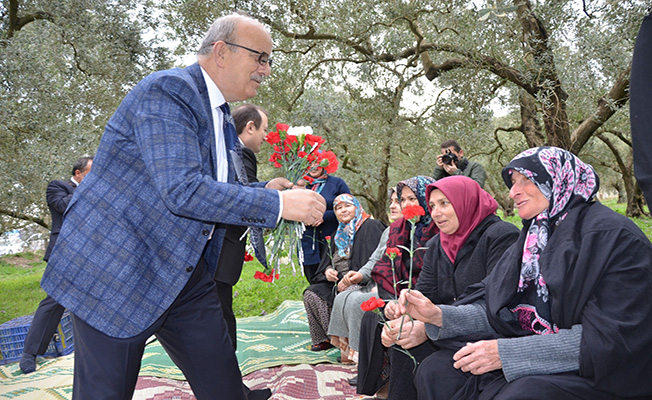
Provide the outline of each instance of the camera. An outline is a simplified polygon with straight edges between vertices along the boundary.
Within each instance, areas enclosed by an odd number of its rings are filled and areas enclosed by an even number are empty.
[[[447,149],[445,154],[441,157],[442,162],[447,165],[451,165],[452,163],[453,162],[458,163],[458,157],[454,154],[448,149]]]

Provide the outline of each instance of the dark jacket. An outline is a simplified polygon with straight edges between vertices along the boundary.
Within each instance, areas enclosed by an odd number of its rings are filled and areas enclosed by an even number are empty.
[[[357,271],[368,261],[371,255],[377,247],[383,232],[386,227],[381,221],[374,219],[368,218],[360,227],[356,233],[351,251],[351,256],[349,260],[349,271]],[[327,280],[325,276],[325,270],[331,266],[331,258],[329,252],[326,251],[322,258],[314,279],[314,283],[306,289],[314,292],[324,299],[328,304],[332,306],[335,295],[335,288],[336,284]],[[337,250],[334,240],[331,240],[331,248],[334,254]],[[342,278],[342,274],[339,275],[338,280]]]
[[[323,223],[316,227],[307,226],[302,239],[302,246],[304,257],[304,265],[310,265],[320,263],[322,256],[321,249],[325,249],[325,236],[333,236],[338,225],[333,208],[333,201],[339,195],[345,193],[351,193],[345,182],[340,178],[333,176],[328,176],[320,193],[325,200],[326,204],[326,210],[323,216]]]
[[[46,191],[46,199],[51,215],[51,228],[49,242],[44,255],[44,260],[47,262],[56,242],[63,222],[63,215],[72,198],[74,192],[77,187],[78,186],[69,179],[68,181],[58,180],[51,181],[48,185]]]
[[[468,286],[482,281],[492,270],[505,251],[516,241],[519,235],[519,231],[513,224],[503,221],[497,215],[489,215],[471,233],[458,253],[453,265],[441,246],[439,233],[428,242],[422,270],[415,288],[420,291],[435,304],[452,304],[465,290]]]
[[[226,283],[232,286],[236,284],[241,274],[244,260],[246,242],[246,238],[240,239],[247,229],[245,226],[231,225],[227,225],[225,233],[224,241],[217,266],[214,279],[220,282]],[[250,148],[242,147],[243,163],[249,182],[258,182],[257,175],[257,161],[254,153]]]

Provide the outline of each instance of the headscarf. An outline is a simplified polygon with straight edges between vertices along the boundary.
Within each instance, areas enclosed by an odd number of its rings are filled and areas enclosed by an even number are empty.
[[[539,258],[546,246],[551,233],[551,226],[558,226],[566,216],[570,208],[575,204],[593,201],[599,189],[599,178],[593,168],[568,151],[557,147],[539,147],[526,150],[515,157],[502,171],[502,176],[509,189],[512,185],[511,178],[513,171],[517,171],[534,183],[549,202],[549,207],[532,219],[527,228],[527,220],[524,226],[527,230],[522,258],[518,289],[511,310],[517,314],[522,327],[537,334],[555,333],[558,329],[550,317],[549,292],[539,264]]]
[[[323,167],[317,167],[322,169],[322,174],[316,178],[314,178],[308,175],[308,172],[306,172],[306,177],[303,178],[308,181],[306,188],[316,192],[320,194],[326,182],[329,175]]]
[[[337,195],[333,202],[333,208],[335,209],[339,203],[346,203],[354,205],[356,208],[354,218],[347,223],[338,222],[339,224],[334,237],[335,244],[338,250],[339,255],[347,258],[350,256],[355,234],[366,219],[371,218],[364,210],[357,199],[353,196],[347,193]]]
[[[427,176],[418,176],[399,182],[396,186],[396,190],[399,202],[401,201],[402,190],[406,186],[410,188],[415,194],[421,207],[422,207],[424,211],[428,209],[427,204],[428,202],[425,193],[427,185],[436,181],[435,179]],[[417,228],[415,234],[419,241],[423,232],[423,228],[428,226],[432,220],[430,215],[427,212],[417,223]]]
[[[379,287],[379,294],[386,299],[390,296],[399,295],[394,290],[394,273],[396,278],[396,282],[408,282],[410,274],[410,257],[408,252],[401,248],[402,256],[394,258],[394,272],[392,272],[392,262],[385,253],[372,269],[372,277]],[[412,241],[411,234],[411,223],[404,218],[401,218],[391,224],[386,248],[402,246],[409,248]],[[418,176],[399,182],[395,188],[399,197],[403,187],[408,186],[415,194],[421,207],[427,210],[427,203],[425,195],[426,186],[436,180],[426,176]],[[432,220],[428,214],[422,216],[416,226],[413,248],[423,247],[427,241],[438,232],[436,225],[431,224]],[[422,267],[424,250],[420,250],[415,253],[412,263],[412,284],[415,284]],[[397,285],[397,291],[399,291],[408,285]]]
[[[447,234],[440,231],[440,240],[442,248],[451,261],[454,263],[458,252],[462,247],[469,236],[478,225],[488,216],[494,214],[498,206],[496,200],[487,192],[481,188],[477,182],[465,176],[457,175],[443,178],[427,186],[426,191],[426,198],[429,199],[432,191],[438,189],[444,194],[453,207],[459,223],[458,229],[452,234]],[[430,214],[432,208],[428,207],[428,213]]]

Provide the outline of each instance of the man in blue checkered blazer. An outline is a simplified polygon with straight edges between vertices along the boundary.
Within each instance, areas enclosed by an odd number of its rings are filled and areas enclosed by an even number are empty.
[[[74,399],[132,399],[146,340],[154,334],[188,379],[197,399],[245,399],[241,376],[217,298],[212,277],[220,252],[226,224],[273,228],[281,217],[310,224],[322,216],[325,206],[323,198],[309,190],[275,190],[291,184],[283,179],[247,186],[236,184],[231,151],[236,140],[224,124],[231,116],[222,104],[254,97],[264,78],[270,74],[272,41],[265,27],[257,21],[240,15],[230,15],[216,20],[207,33],[198,53],[198,63],[186,68],[161,71],[148,76],[129,93],[108,123],[94,160],[93,169],[76,192],[67,210],[63,226],[43,277],[42,286],[49,295],[72,312],[75,338],[75,358]]]

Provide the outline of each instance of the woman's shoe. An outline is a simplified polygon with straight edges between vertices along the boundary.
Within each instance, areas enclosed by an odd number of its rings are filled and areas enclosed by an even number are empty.
[[[376,393],[374,396],[374,399],[381,400],[385,400],[388,398],[388,394],[389,390],[388,383],[387,383],[381,387]]]
[[[329,341],[325,341],[316,345],[312,345],[310,349],[312,351],[318,351],[327,350],[334,347]]]

